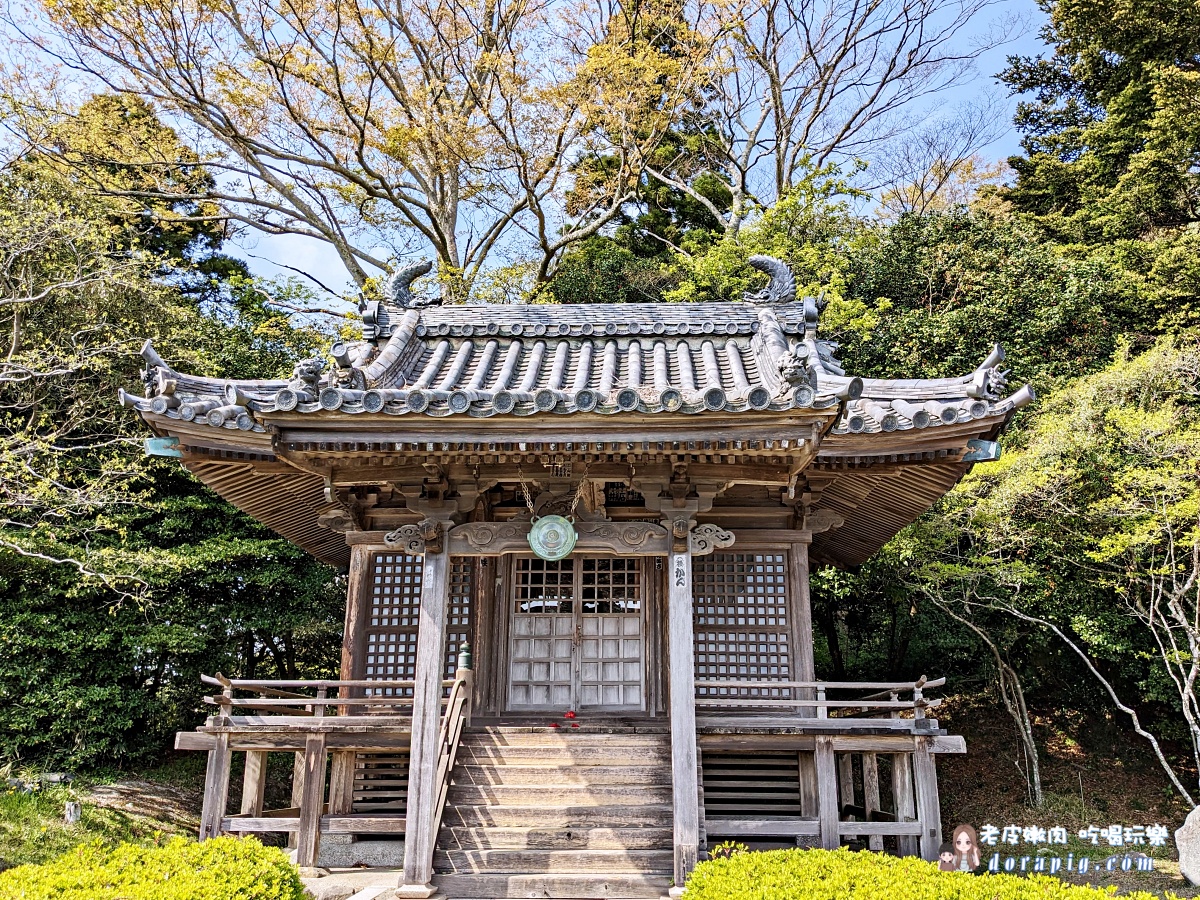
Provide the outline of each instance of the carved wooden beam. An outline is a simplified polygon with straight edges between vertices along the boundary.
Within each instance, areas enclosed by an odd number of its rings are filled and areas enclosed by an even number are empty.
[[[669,537],[666,529],[658,524],[641,522],[577,521],[575,525],[578,536],[574,553],[610,553],[627,556],[665,556],[669,549]],[[493,522],[475,522],[455,526],[448,531],[449,551],[453,556],[488,556],[512,553],[529,553],[528,533],[530,526],[528,522],[497,523]]]
[[[704,556],[712,553],[719,549],[724,549],[733,545],[735,540],[733,533],[713,524],[701,524],[692,529],[688,536],[687,545],[689,552],[694,556]]]

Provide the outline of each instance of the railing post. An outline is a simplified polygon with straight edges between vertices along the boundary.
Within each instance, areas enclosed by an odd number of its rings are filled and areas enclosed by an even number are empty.
[[[825,849],[835,849],[840,845],[838,793],[838,775],[832,736],[827,735],[816,735],[815,740],[814,756],[818,787],[818,823],[821,846]]]
[[[460,645],[455,676],[456,680],[463,682],[463,690],[465,699],[464,708],[464,726],[470,726],[472,717],[474,689],[473,659],[469,643],[464,640]]]
[[[863,786],[865,817],[868,822],[874,821],[874,814],[880,810],[880,789],[876,754],[872,752],[866,752],[862,754],[863,778]],[[883,851],[883,839],[881,835],[871,833],[868,837],[868,848],[873,851],[879,852]]]
[[[816,689],[816,699],[823,703],[826,699],[826,689],[824,685],[819,684]],[[818,719],[823,719],[828,718],[828,707],[822,705],[816,707],[816,715]]]
[[[259,817],[263,810],[268,753],[265,751],[247,751],[245,755],[245,763],[240,813],[250,817]]]
[[[432,862],[434,847],[434,817],[439,789],[437,775],[441,729],[440,714],[443,673],[443,653],[449,590],[449,560],[448,541],[444,539],[446,524],[438,524],[425,541],[415,665],[413,706],[403,876],[396,893],[399,898],[430,898],[437,892],[432,883]]]
[[[314,717],[321,717],[325,716],[326,706],[325,702],[328,696],[327,686],[323,684],[317,688],[315,700],[317,701],[312,705],[312,709]]]
[[[922,858],[936,862],[941,841],[941,827],[939,798],[934,757],[929,748],[929,738],[916,736],[913,757],[913,775],[918,813],[918,819],[921,825],[920,845]]]
[[[299,814],[299,828],[297,834],[296,865],[302,869],[314,867],[319,850],[320,830],[320,821],[324,811],[324,798],[326,757],[325,734],[308,734],[304,754],[304,775]]]

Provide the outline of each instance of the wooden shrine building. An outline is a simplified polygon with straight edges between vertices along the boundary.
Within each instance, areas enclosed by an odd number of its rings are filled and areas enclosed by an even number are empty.
[[[722,840],[833,847],[847,843],[935,859],[941,841],[935,757],[965,751],[964,741],[939,729],[927,692],[943,682],[831,683],[816,679],[808,584],[811,565],[858,566],[950,489],[975,462],[997,457],[996,438],[1015,409],[1033,398],[1028,387],[1007,395],[999,348],[963,378],[873,381],[848,375],[819,331],[817,303],[796,298],[792,275],[776,260],[754,257],[770,284],[741,303],[427,306],[407,291],[426,264],[393,276],[386,301],[364,304],[363,341],[333,347],[334,364],[305,360],[287,381],[219,381],[176,372],[147,345],[146,397],[121,394],[153,430],[152,451],[172,455],[224,498],[323,561],[349,572],[340,679],[305,682],[212,680],[214,715],[176,746],[209,752],[202,835],[286,831],[300,865],[402,865],[401,897],[659,897],[683,882],[707,846]],[[271,752],[296,755],[291,808],[263,810],[264,763]],[[229,808],[231,753],[247,754],[240,806]]]

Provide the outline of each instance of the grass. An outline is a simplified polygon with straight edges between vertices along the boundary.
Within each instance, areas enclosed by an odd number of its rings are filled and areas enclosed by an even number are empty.
[[[80,844],[98,840],[107,846],[128,842],[140,845],[160,844],[173,834],[186,834],[175,825],[141,814],[98,805],[87,800],[85,786],[77,784],[69,786],[47,786],[28,794],[6,787],[0,797],[0,867],[49,862]],[[78,822],[68,825],[63,818],[67,801],[82,801],[82,815]]]

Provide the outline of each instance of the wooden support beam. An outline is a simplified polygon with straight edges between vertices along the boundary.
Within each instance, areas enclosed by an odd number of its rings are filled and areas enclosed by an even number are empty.
[[[338,750],[331,753],[330,790],[329,801],[330,815],[350,815],[353,811],[354,778],[357,755],[355,751]]]
[[[796,670],[793,674],[796,681],[816,682],[810,590],[808,547],[807,543],[795,543],[790,546],[788,562],[788,584],[791,615],[795,623],[795,650]]]
[[[302,803],[304,793],[305,773],[305,752],[301,750],[294,753],[292,786],[290,802],[291,807],[299,809]],[[297,846],[297,839],[294,832],[289,837],[288,848],[294,850]],[[304,740],[307,741],[307,735]]]
[[[263,809],[268,754],[264,751],[250,751],[246,753],[240,814],[255,817],[260,815]]]
[[[853,763],[853,755],[849,753],[837,753],[838,771],[838,802],[839,818],[844,807],[856,805],[856,798]],[[849,832],[851,836],[857,837],[857,833]]]
[[[853,764],[853,756],[849,753],[841,753],[837,755],[838,769],[839,808],[849,805],[854,805],[856,797],[855,790]]]
[[[220,835],[222,821],[225,816],[228,801],[231,761],[228,734],[217,735],[214,747],[208,753],[203,803],[199,839],[203,841]]]
[[[365,662],[366,625],[369,619],[371,591],[371,557],[373,552],[380,548],[367,545],[352,545],[348,579],[346,612],[339,679],[344,681],[361,680]],[[336,814],[350,813],[352,806],[355,753],[334,753],[330,780],[330,802],[335,805]],[[339,695],[345,698],[363,696],[361,688],[344,686],[339,689]],[[346,715],[350,707],[343,707],[338,710],[339,715]]]
[[[433,896],[436,891],[431,882],[435,823],[433,822],[438,794],[437,776],[443,656],[449,589],[449,542],[444,540],[435,553],[428,546],[424,555],[415,664],[411,751],[406,816],[407,825],[402,883],[397,892],[398,897],[420,898]]]
[[[671,728],[674,825],[674,884],[681,889],[698,860],[699,842],[699,790],[695,708],[692,575],[691,552],[673,550],[668,559],[669,590],[668,594],[669,690]]]
[[[319,847],[321,817],[324,811],[324,801],[326,758],[325,735],[317,733],[307,737],[303,760],[304,775],[300,803],[299,827],[297,832],[296,865],[302,868],[315,866]]]
[[[798,753],[798,769],[800,802],[801,814],[806,817],[811,817],[815,820],[818,815],[819,805],[819,794],[817,776],[815,765],[814,752],[801,750]]]
[[[818,821],[821,846],[825,849],[835,849],[840,846],[837,765],[831,737],[820,735],[815,738],[814,758],[818,787]]]
[[[870,822],[873,813],[880,811],[880,790],[877,757],[876,753],[862,753],[864,807],[866,811],[866,817]],[[883,845],[882,836],[877,834],[868,834],[868,849],[877,852],[883,852]]]
[[[372,552],[383,548],[367,545],[351,545],[351,560],[348,578],[346,613],[339,679],[345,681],[361,679],[365,653],[365,628],[369,615],[371,589],[370,578],[370,563]],[[342,696],[354,696],[352,688],[342,687]]]
[[[917,820],[911,761],[912,754],[907,752],[892,754],[892,780],[893,798],[896,821],[900,823]],[[901,856],[917,856],[919,843],[916,837],[903,836],[898,838],[898,849]]]
[[[922,826],[921,839],[921,856],[928,861],[937,861],[941,839],[940,807],[934,754],[930,750],[927,738],[920,737],[915,740],[916,747],[912,756],[914,782],[919,820]]]

